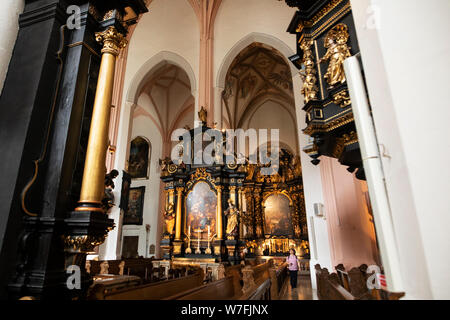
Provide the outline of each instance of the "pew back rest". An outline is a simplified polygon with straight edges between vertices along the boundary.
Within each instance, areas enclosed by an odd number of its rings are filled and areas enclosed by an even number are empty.
[[[235,295],[237,296],[242,293],[241,292],[243,284],[243,276],[242,271],[243,265],[236,265],[228,267],[225,270],[225,277],[232,277],[233,279],[233,286]]]
[[[202,270],[198,270],[200,271],[194,275],[170,280],[153,283],[120,290],[102,295],[97,295],[97,299],[104,300],[160,300],[177,293],[183,291],[200,286],[202,284],[204,275]]]
[[[182,292],[166,298],[165,300],[226,300],[233,299],[235,293],[233,281],[233,277],[226,277],[226,278],[213,282],[209,283],[205,285]]]

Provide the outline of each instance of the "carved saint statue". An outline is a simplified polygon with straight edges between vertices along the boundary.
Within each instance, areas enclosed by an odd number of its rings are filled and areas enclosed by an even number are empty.
[[[169,203],[169,204],[165,211],[164,216],[166,230],[165,231],[165,236],[169,236],[173,233],[175,222],[175,214],[174,205],[173,203]]]
[[[203,106],[200,111],[198,113],[199,120],[204,124],[208,123],[207,122],[207,112]]]
[[[227,218],[227,224],[226,233],[228,240],[234,240],[238,234],[238,224],[239,212],[238,210],[231,199],[228,200],[229,208],[225,211],[225,215]]]
[[[313,44],[313,40],[304,40],[300,46],[303,51],[303,60],[302,62],[306,70],[299,72],[303,80],[303,87],[301,92],[304,96],[305,100],[305,104],[312,100],[316,100],[317,98],[318,88],[316,84],[317,82],[316,71],[314,68],[315,65],[313,55],[311,48]]]
[[[324,77],[327,81],[330,86],[332,87],[339,83],[343,83],[346,81],[343,63],[346,58],[351,57],[350,47],[346,45],[349,38],[348,27],[344,24],[339,24],[329,31],[325,39],[325,48],[328,48],[328,50],[324,57],[319,62],[329,61],[329,65],[326,73]]]

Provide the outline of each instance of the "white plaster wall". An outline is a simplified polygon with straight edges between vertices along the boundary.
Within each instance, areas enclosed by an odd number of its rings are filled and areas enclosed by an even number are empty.
[[[150,225],[149,241],[148,243],[149,247],[153,244],[158,248],[160,239],[158,234],[159,214],[159,193],[160,181],[159,160],[162,156],[162,139],[160,134],[149,117],[139,116],[133,120],[132,139],[141,136],[147,138],[151,144],[151,156],[149,166],[149,179],[133,179],[131,186],[132,188],[145,186],[145,191],[143,217],[143,224],[138,226],[132,225],[124,225],[122,231],[122,239],[121,244],[123,244],[123,237],[128,236],[139,236],[138,252],[140,256],[146,256],[146,224]],[[147,257],[151,257],[148,253]]]
[[[321,156],[320,168],[322,177],[323,191],[325,199],[325,214],[328,226],[328,231],[330,242],[332,264],[333,268],[339,264],[343,264],[347,271],[363,264],[372,265],[376,265],[378,252],[373,246],[373,240],[376,238],[370,225],[368,212],[360,182],[355,178],[354,174],[350,174],[345,167],[339,163],[337,159]]]
[[[297,140],[294,133],[296,132],[296,123],[289,112],[274,101],[270,100],[265,102],[250,116],[244,129],[252,128],[257,130],[262,129],[268,129],[267,139],[270,140],[271,133],[269,129],[278,129],[280,141],[288,145],[291,151],[297,153],[298,151]],[[255,152],[252,149],[250,153]]]
[[[300,149],[300,153],[302,168],[303,182],[307,220],[308,224],[308,235],[310,246],[310,253],[311,257],[310,264],[312,286],[315,291],[317,288],[314,265],[319,264],[324,268],[328,268],[328,270],[332,270],[331,254],[327,223],[325,219],[320,217],[316,217],[314,213],[314,203],[319,203],[324,204],[324,199],[320,168],[319,166],[314,166],[311,162],[311,158],[301,150],[308,145],[309,137],[302,132],[302,129],[306,127],[306,113],[301,109],[304,105],[304,99],[300,92],[302,85],[300,76],[297,72],[293,78],[294,93],[296,105],[296,110]]]
[[[448,34],[450,27],[450,2],[446,0],[432,0],[425,3],[418,0],[351,0],[363,61],[378,139],[390,158],[383,158],[387,189],[392,210],[392,218],[396,236],[406,298],[415,299],[450,299],[450,234],[447,229],[450,224],[450,203],[448,195],[450,188],[450,169],[448,165],[450,146],[448,123],[450,112],[448,104],[450,97],[450,58],[450,38]],[[374,19],[378,17],[378,27],[374,28]]]
[[[18,25],[18,20],[19,14],[23,12],[24,6],[24,0],[2,0],[2,10],[0,10],[0,82],[0,94],[1,94],[8,69],[12,53],[16,40],[19,26]]]

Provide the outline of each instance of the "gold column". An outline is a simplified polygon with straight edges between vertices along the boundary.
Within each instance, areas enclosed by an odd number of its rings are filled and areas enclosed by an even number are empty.
[[[217,208],[216,217],[217,223],[216,221],[217,231],[217,240],[223,240],[223,219],[222,214],[223,216],[222,203],[222,194],[223,186],[218,186],[216,187],[217,191]]]
[[[182,201],[184,188],[182,187],[178,187],[177,189],[176,187],[177,193],[177,200],[176,219],[176,226],[175,241],[181,241],[181,234],[182,214]]]
[[[240,239],[244,239],[244,231],[243,214],[244,210],[243,201],[243,193],[242,188],[239,188],[238,191],[239,207],[238,207],[240,215],[239,218],[239,237]]]
[[[174,189],[169,189],[168,194],[168,205],[171,204],[173,205],[174,203]]]
[[[236,186],[230,186],[230,198],[235,206],[237,207],[235,208],[239,208],[238,205],[238,203],[236,201]]]
[[[103,43],[102,56],[92,116],[86,157],[80,198],[79,205],[75,210],[78,211],[98,211],[103,212],[102,205],[102,199],[104,195],[104,182],[106,171],[106,155],[108,144],[108,136],[110,115],[116,59],[121,49],[125,47],[127,43],[123,35],[118,32],[114,27],[110,27],[106,30],[96,34],[96,39],[98,43]]]

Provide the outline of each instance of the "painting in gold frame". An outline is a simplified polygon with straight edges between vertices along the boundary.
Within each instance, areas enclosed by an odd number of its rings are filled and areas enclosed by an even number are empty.
[[[201,181],[196,183],[192,190],[188,194],[186,200],[186,231],[188,234],[190,229],[192,239],[198,239],[200,234],[200,239],[207,240],[208,232],[208,226],[210,227],[211,235],[215,233],[216,221],[217,195],[206,182]]]
[[[293,232],[291,214],[290,201],[288,197],[283,194],[276,193],[271,195],[266,199],[264,203],[265,223],[265,234],[273,236],[292,236]]]

